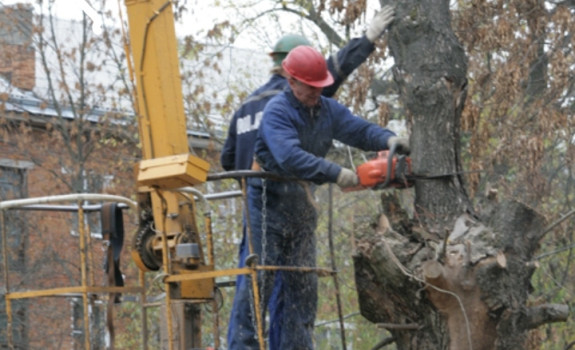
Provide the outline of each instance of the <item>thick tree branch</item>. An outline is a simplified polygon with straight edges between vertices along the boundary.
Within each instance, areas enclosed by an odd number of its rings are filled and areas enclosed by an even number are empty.
[[[286,6],[285,5],[279,8],[274,8],[260,12],[255,16],[244,21],[244,23],[251,23],[259,18],[263,18],[274,12],[287,12],[295,15],[310,21],[319,27],[322,32],[327,38],[330,43],[340,48],[344,46],[346,42],[322,17],[315,9],[312,3],[306,3],[302,5],[300,9],[291,8]],[[307,12],[302,11],[304,8]]]
[[[538,306],[532,307],[527,310],[526,317],[525,329],[533,329],[538,327],[544,324],[558,322],[566,322],[569,314],[569,306],[565,304],[544,304]]]

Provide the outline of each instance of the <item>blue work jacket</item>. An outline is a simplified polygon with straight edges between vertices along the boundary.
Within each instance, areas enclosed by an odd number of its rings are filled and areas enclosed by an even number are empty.
[[[253,92],[234,114],[230,123],[227,136],[221,154],[220,159],[223,169],[228,171],[235,170],[250,170],[252,165],[254,144],[257,132],[263,113],[264,108],[271,98],[288,88],[287,80],[282,75],[274,74],[269,81]],[[327,61],[328,68],[334,78],[334,83],[323,90],[322,95],[332,97],[348,75],[366,60],[376,47],[364,36],[352,40],[334,56],[330,56]]]
[[[339,165],[324,159],[332,145],[332,140],[337,140],[347,145],[367,151],[378,151],[388,149],[387,140],[396,133],[353,115],[349,109],[331,98],[321,97],[318,106],[313,108],[306,107],[297,100],[292,91],[289,89],[275,97],[266,105],[256,141],[255,152],[257,160],[264,170],[272,172],[287,178],[291,177],[311,181],[317,184],[336,181],[341,169]]]

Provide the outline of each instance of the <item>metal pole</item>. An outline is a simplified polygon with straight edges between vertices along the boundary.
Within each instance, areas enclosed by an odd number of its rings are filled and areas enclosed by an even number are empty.
[[[147,310],[146,306],[147,302],[146,295],[146,289],[145,274],[143,270],[139,270],[139,283],[142,288],[141,296],[141,301],[140,305],[141,311],[142,326],[141,330],[142,344],[142,350],[148,350],[148,343],[147,339],[148,335],[147,322]]]
[[[7,239],[5,223],[5,210],[1,210],[0,217],[0,222],[2,234],[2,258],[4,267],[3,270],[3,275],[5,290],[6,295],[9,294],[9,290],[8,267],[8,258]],[[7,328],[6,333],[8,345],[10,349],[14,349],[13,341],[12,336],[12,316],[11,301],[9,298],[5,298],[5,306],[7,318]]]
[[[90,334],[90,324],[88,299],[87,290],[87,280],[86,243],[84,220],[84,212],[80,201],[78,201],[78,205],[79,209],[78,214],[78,227],[80,238],[80,246],[81,268],[81,282],[84,289],[82,293],[83,308],[84,318],[84,342],[85,346],[84,349],[89,350],[91,349]]]
[[[250,267],[251,269],[251,279],[254,301],[254,310],[256,319],[257,333],[260,350],[265,350],[265,342],[263,336],[263,323],[260,305],[260,297],[257,274],[256,268],[258,264],[257,259],[253,259]],[[245,177],[242,177],[241,181],[242,187],[242,195],[244,204],[246,221],[246,232],[248,241],[249,257],[254,254],[252,239],[251,225],[247,197],[247,183]]]
[[[167,217],[166,218],[168,207],[167,202],[163,195],[160,191],[156,191],[157,195],[161,200],[163,207],[165,211],[163,219],[164,222],[163,227],[160,232],[161,236],[162,250],[162,256],[164,272],[168,275],[172,273],[169,259],[168,240],[167,234],[165,231],[167,227],[166,223]],[[168,339],[168,350],[174,350],[174,342],[173,319],[171,289],[171,284],[167,282],[164,282],[165,287],[166,311],[166,316]]]
[[[332,270],[336,272],[336,267],[334,250],[333,233],[333,184],[330,183],[328,189],[328,194],[329,196],[328,200],[329,204],[328,223],[328,237]],[[342,344],[342,348],[346,350],[345,326],[344,323],[340,293],[338,278],[337,273],[334,273],[333,276],[334,281],[334,285],[336,292],[336,296],[338,315],[340,327],[340,332]]]

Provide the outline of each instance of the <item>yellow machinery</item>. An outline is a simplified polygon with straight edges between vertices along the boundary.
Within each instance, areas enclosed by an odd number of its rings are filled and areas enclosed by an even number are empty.
[[[172,1],[160,0],[125,0],[128,16],[133,69],[137,88],[137,109],[143,158],[137,169],[138,195],[141,225],[132,242],[132,255],[141,271],[163,270],[166,293],[166,325],[169,348],[188,349],[201,347],[201,319],[199,303],[214,302],[215,276],[244,274],[254,272],[248,269],[237,269],[225,271],[214,271],[213,247],[211,243],[211,232],[206,232],[207,240],[206,254],[203,249],[196,222],[194,198],[180,188],[201,184],[206,181],[209,165],[206,161],[189,154],[186,119],[184,109]],[[209,230],[210,222],[209,216],[204,226]],[[213,339],[217,349],[219,340]],[[178,327],[173,327],[176,319]]]
[[[204,213],[204,233],[200,234],[196,220],[196,198],[206,199],[194,186],[204,183],[208,179],[209,163],[190,154],[179,64],[178,51],[171,0],[125,0],[128,15],[131,55],[128,61],[131,73],[136,80],[136,106],[142,150],[142,160],[137,166],[138,203],[116,196],[81,194],[2,202],[0,206],[0,225],[4,274],[8,342],[12,345],[12,300],[77,293],[82,297],[84,312],[84,348],[90,349],[90,320],[88,316],[89,303],[95,294],[110,294],[109,301],[118,293],[141,294],[143,346],[147,350],[146,331],[146,295],[144,273],[150,271],[160,271],[165,291],[165,319],[161,326],[169,350],[202,349],[201,318],[201,305],[210,302],[215,309],[216,278],[224,276],[249,275],[252,285],[259,350],[265,349],[257,276],[257,271],[289,269],[335,276],[334,271],[318,268],[302,268],[258,265],[253,258],[248,267],[216,270],[209,212]],[[38,203],[58,203],[63,201],[76,201],[79,220],[82,284],[78,286],[30,291],[14,291],[9,286],[6,239],[4,225],[4,211]],[[96,287],[87,267],[92,260],[86,252],[85,235],[82,224],[84,215],[83,202],[88,200],[108,200],[125,204],[138,210],[139,227],[132,240],[132,257],[140,271],[138,285]],[[245,187],[245,177],[255,174],[238,173],[229,175],[211,174],[211,179],[241,177]],[[214,349],[219,348],[217,311],[214,317]],[[274,176],[258,172],[255,176]]]
[[[208,179],[209,164],[201,159],[189,154],[186,119],[184,111],[181,79],[172,5],[172,0],[125,0],[128,15],[133,73],[136,78],[137,108],[140,135],[144,159],[139,163],[137,176],[140,226],[132,242],[132,255],[141,271],[156,271],[162,269],[166,293],[166,325],[169,348],[188,349],[201,348],[201,316],[198,304],[211,303],[215,306],[215,278],[223,276],[249,275],[252,284],[259,349],[265,349],[257,276],[259,270],[276,270],[290,267],[262,266],[254,262],[247,267],[223,270],[215,270],[210,216],[205,216],[205,254],[195,219],[195,202],[189,191],[190,187],[203,183]],[[318,268],[291,268],[326,275],[334,275],[334,271]],[[216,331],[213,347],[219,348],[219,340]],[[218,179],[217,175],[211,174],[211,180]],[[214,328],[218,328],[217,313]],[[175,318],[179,327],[174,327]],[[257,176],[265,176],[264,172]]]
[[[196,198],[205,199],[194,187],[208,180],[209,163],[190,154],[179,64],[178,51],[171,0],[125,0],[128,15],[131,55],[128,64],[136,82],[137,113],[143,160],[137,165],[138,204],[126,199],[107,196],[92,197],[85,194],[34,199],[40,203],[53,203],[72,200],[78,202],[79,223],[83,222],[82,201],[96,199],[124,202],[138,210],[139,227],[132,240],[132,257],[140,271],[138,285],[123,287],[114,286],[96,287],[90,280],[85,266],[90,259],[85,254],[84,234],[80,226],[80,242],[82,274],[82,286],[27,292],[13,292],[9,289],[7,267],[4,274],[6,290],[6,313],[8,317],[8,340],[11,345],[11,301],[35,297],[61,295],[72,292],[81,294],[84,310],[88,310],[90,294],[141,293],[144,348],[147,349],[146,334],[146,295],[144,273],[150,271],[160,271],[165,290],[165,322],[162,327],[169,350],[202,349],[201,318],[201,305],[210,302],[215,309],[216,278],[224,276],[249,275],[252,284],[259,350],[265,349],[257,276],[257,271],[289,269],[335,276],[335,271],[326,269],[267,266],[258,265],[254,260],[247,267],[222,270],[216,270],[209,212],[204,213],[204,234],[200,235],[196,219]],[[0,225],[4,220],[4,211],[33,203],[28,200],[0,202]],[[85,311],[84,324],[86,349],[90,349],[90,321]],[[8,266],[6,248],[3,243],[3,266]],[[245,187],[245,177],[251,175],[240,172],[231,177],[241,177]],[[215,330],[213,347],[219,349],[219,338]],[[230,177],[212,174],[211,180]],[[217,311],[214,322],[214,330],[218,329]],[[256,176],[273,176],[259,172]],[[204,249],[201,237],[207,245]]]
[[[173,253],[178,244],[195,244],[194,248],[189,246],[190,251],[201,252],[196,246],[200,244],[193,212],[193,201],[186,201],[175,190],[182,187],[195,185],[205,182],[210,165],[205,161],[189,154],[186,121],[183,104],[177,47],[171,1],[160,0],[156,1],[126,0],[128,13],[133,64],[137,87],[137,108],[143,159],[139,165],[137,174],[139,201],[142,221],[140,229],[134,240],[134,258],[140,268],[145,271],[157,270],[164,265],[168,274],[179,273],[188,265],[198,266],[205,265],[200,256],[190,256],[179,261],[172,259],[168,260],[167,252]],[[206,297],[206,292],[181,288],[180,294],[192,297]]]

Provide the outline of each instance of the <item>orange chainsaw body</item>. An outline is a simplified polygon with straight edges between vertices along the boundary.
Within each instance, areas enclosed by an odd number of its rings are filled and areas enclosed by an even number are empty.
[[[408,179],[411,174],[411,159],[408,157],[401,157],[403,158],[393,157],[390,161],[389,156],[389,151],[380,151],[375,159],[370,160],[358,166],[356,170],[359,180],[360,185],[365,188],[375,188],[379,185],[385,184],[385,187],[405,188],[413,186],[413,182]],[[389,180],[387,178],[389,173]]]

